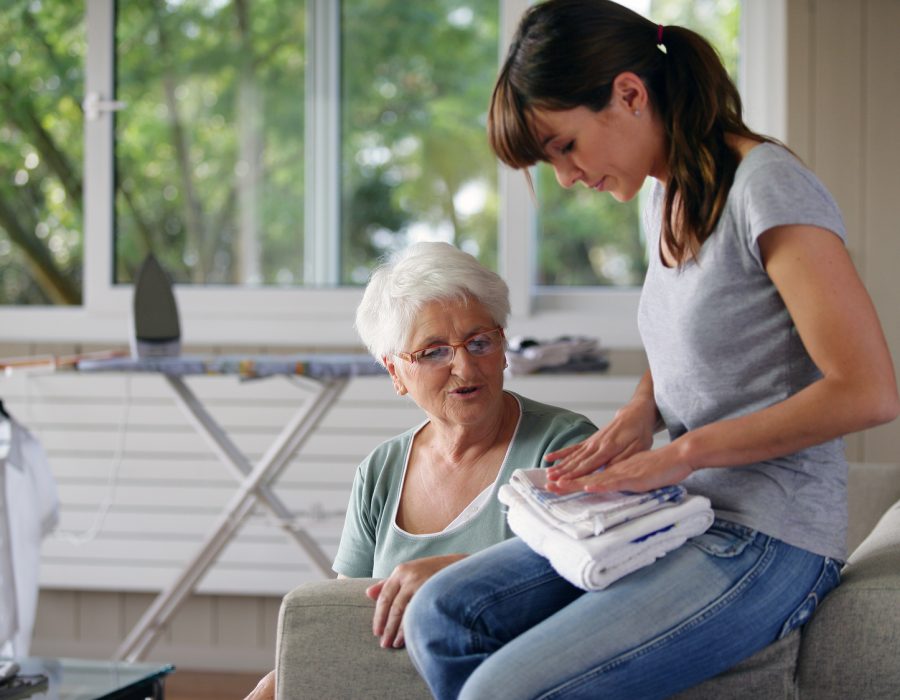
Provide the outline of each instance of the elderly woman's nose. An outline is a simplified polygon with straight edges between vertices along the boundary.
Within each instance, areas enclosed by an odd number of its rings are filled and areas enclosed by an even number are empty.
[[[455,349],[455,353],[451,363],[455,369],[466,369],[470,367],[474,367],[476,363],[476,358],[472,356],[464,346]]]

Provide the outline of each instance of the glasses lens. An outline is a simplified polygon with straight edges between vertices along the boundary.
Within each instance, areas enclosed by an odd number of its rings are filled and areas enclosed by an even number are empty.
[[[493,331],[477,335],[467,340],[465,346],[469,354],[475,356],[481,356],[488,355],[499,349],[499,331]]]
[[[453,348],[449,346],[435,346],[423,350],[416,354],[416,360],[424,365],[433,366],[439,366],[447,363],[452,359],[454,352]]]

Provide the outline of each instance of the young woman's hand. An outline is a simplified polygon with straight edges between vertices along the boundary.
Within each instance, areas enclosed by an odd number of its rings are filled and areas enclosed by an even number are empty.
[[[366,595],[376,602],[373,624],[373,633],[380,638],[380,646],[387,648],[399,648],[404,646],[402,623],[403,614],[412,596],[425,581],[440,570],[467,556],[462,554],[453,554],[421,558],[403,563],[396,567],[388,578],[378,582],[366,589]]]
[[[547,461],[557,462],[547,469],[548,489],[556,491],[576,490],[567,486],[574,480],[594,472],[601,467],[614,465],[636,454],[650,449],[653,443],[653,436],[659,424],[659,418],[655,403],[650,398],[635,398],[618,411],[612,421],[582,442],[545,455]]]
[[[679,483],[693,471],[690,465],[685,459],[677,441],[662,448],[637,452],[626,458],[622,459],[602,470],[576,477],[569,477],[548,483],[548,489],[562,493],[584,490],[594,492],[621,491],[643,492]]]

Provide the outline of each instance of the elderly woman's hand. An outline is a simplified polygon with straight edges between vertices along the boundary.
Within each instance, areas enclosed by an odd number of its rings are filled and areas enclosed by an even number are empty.
[[[402,625],[403,614],[412,596],[425,581],[440,570],[467,556],[462,554],[451,554],[439,556],[426,557],[399,564],[393,571],[389,577],[370,586],[366,591],[367,596],[376,602],[373,624],[373,633],[380,638],[380,646],[387,648],[401,648],[404,644]]]
[[[660,423],[655,403],[651,400],[640,398],[631,401],[618,411],[612,421],[584,441],[546,455],[546,460],[557,462],[547,469],[547,489],[558,492],[568,492],[578,490],[585,486],[578,479],[594,472],[601,467],[613,465],[652,447],[654,433]]]
[[[261,679],[257,685],[244,700],[274,700],[275,696],[275,671],[273,670]]]

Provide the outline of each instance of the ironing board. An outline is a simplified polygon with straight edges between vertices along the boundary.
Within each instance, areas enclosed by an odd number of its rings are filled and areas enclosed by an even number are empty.
[[[195,428],[208,442],[213,451],[238,480],[238,489],[218,518],[213,529],[194,556],[166,589],[162,590],[113,655],[116,660],[140,661],[185,597],[191,593],[257,503],[266,509],[285,532],[296,541],[312,562],[327,577],[333,577],[330,560],[306,530],[296,524],[289,510],[269,486],[335,403],[352,377],[384,374],[384,369],[367,354],[310,354],[305,355],[220,356],[212,357],[194,356],[88,359],[76,363],[79,372],[135,372],[160,374],[172,389],[177,403]],[[276,376],[298,377],[314,389],[314,396],[288,422],[255,466],[242,453],[184,380],[189,375],[233,375],[245,380]]]

